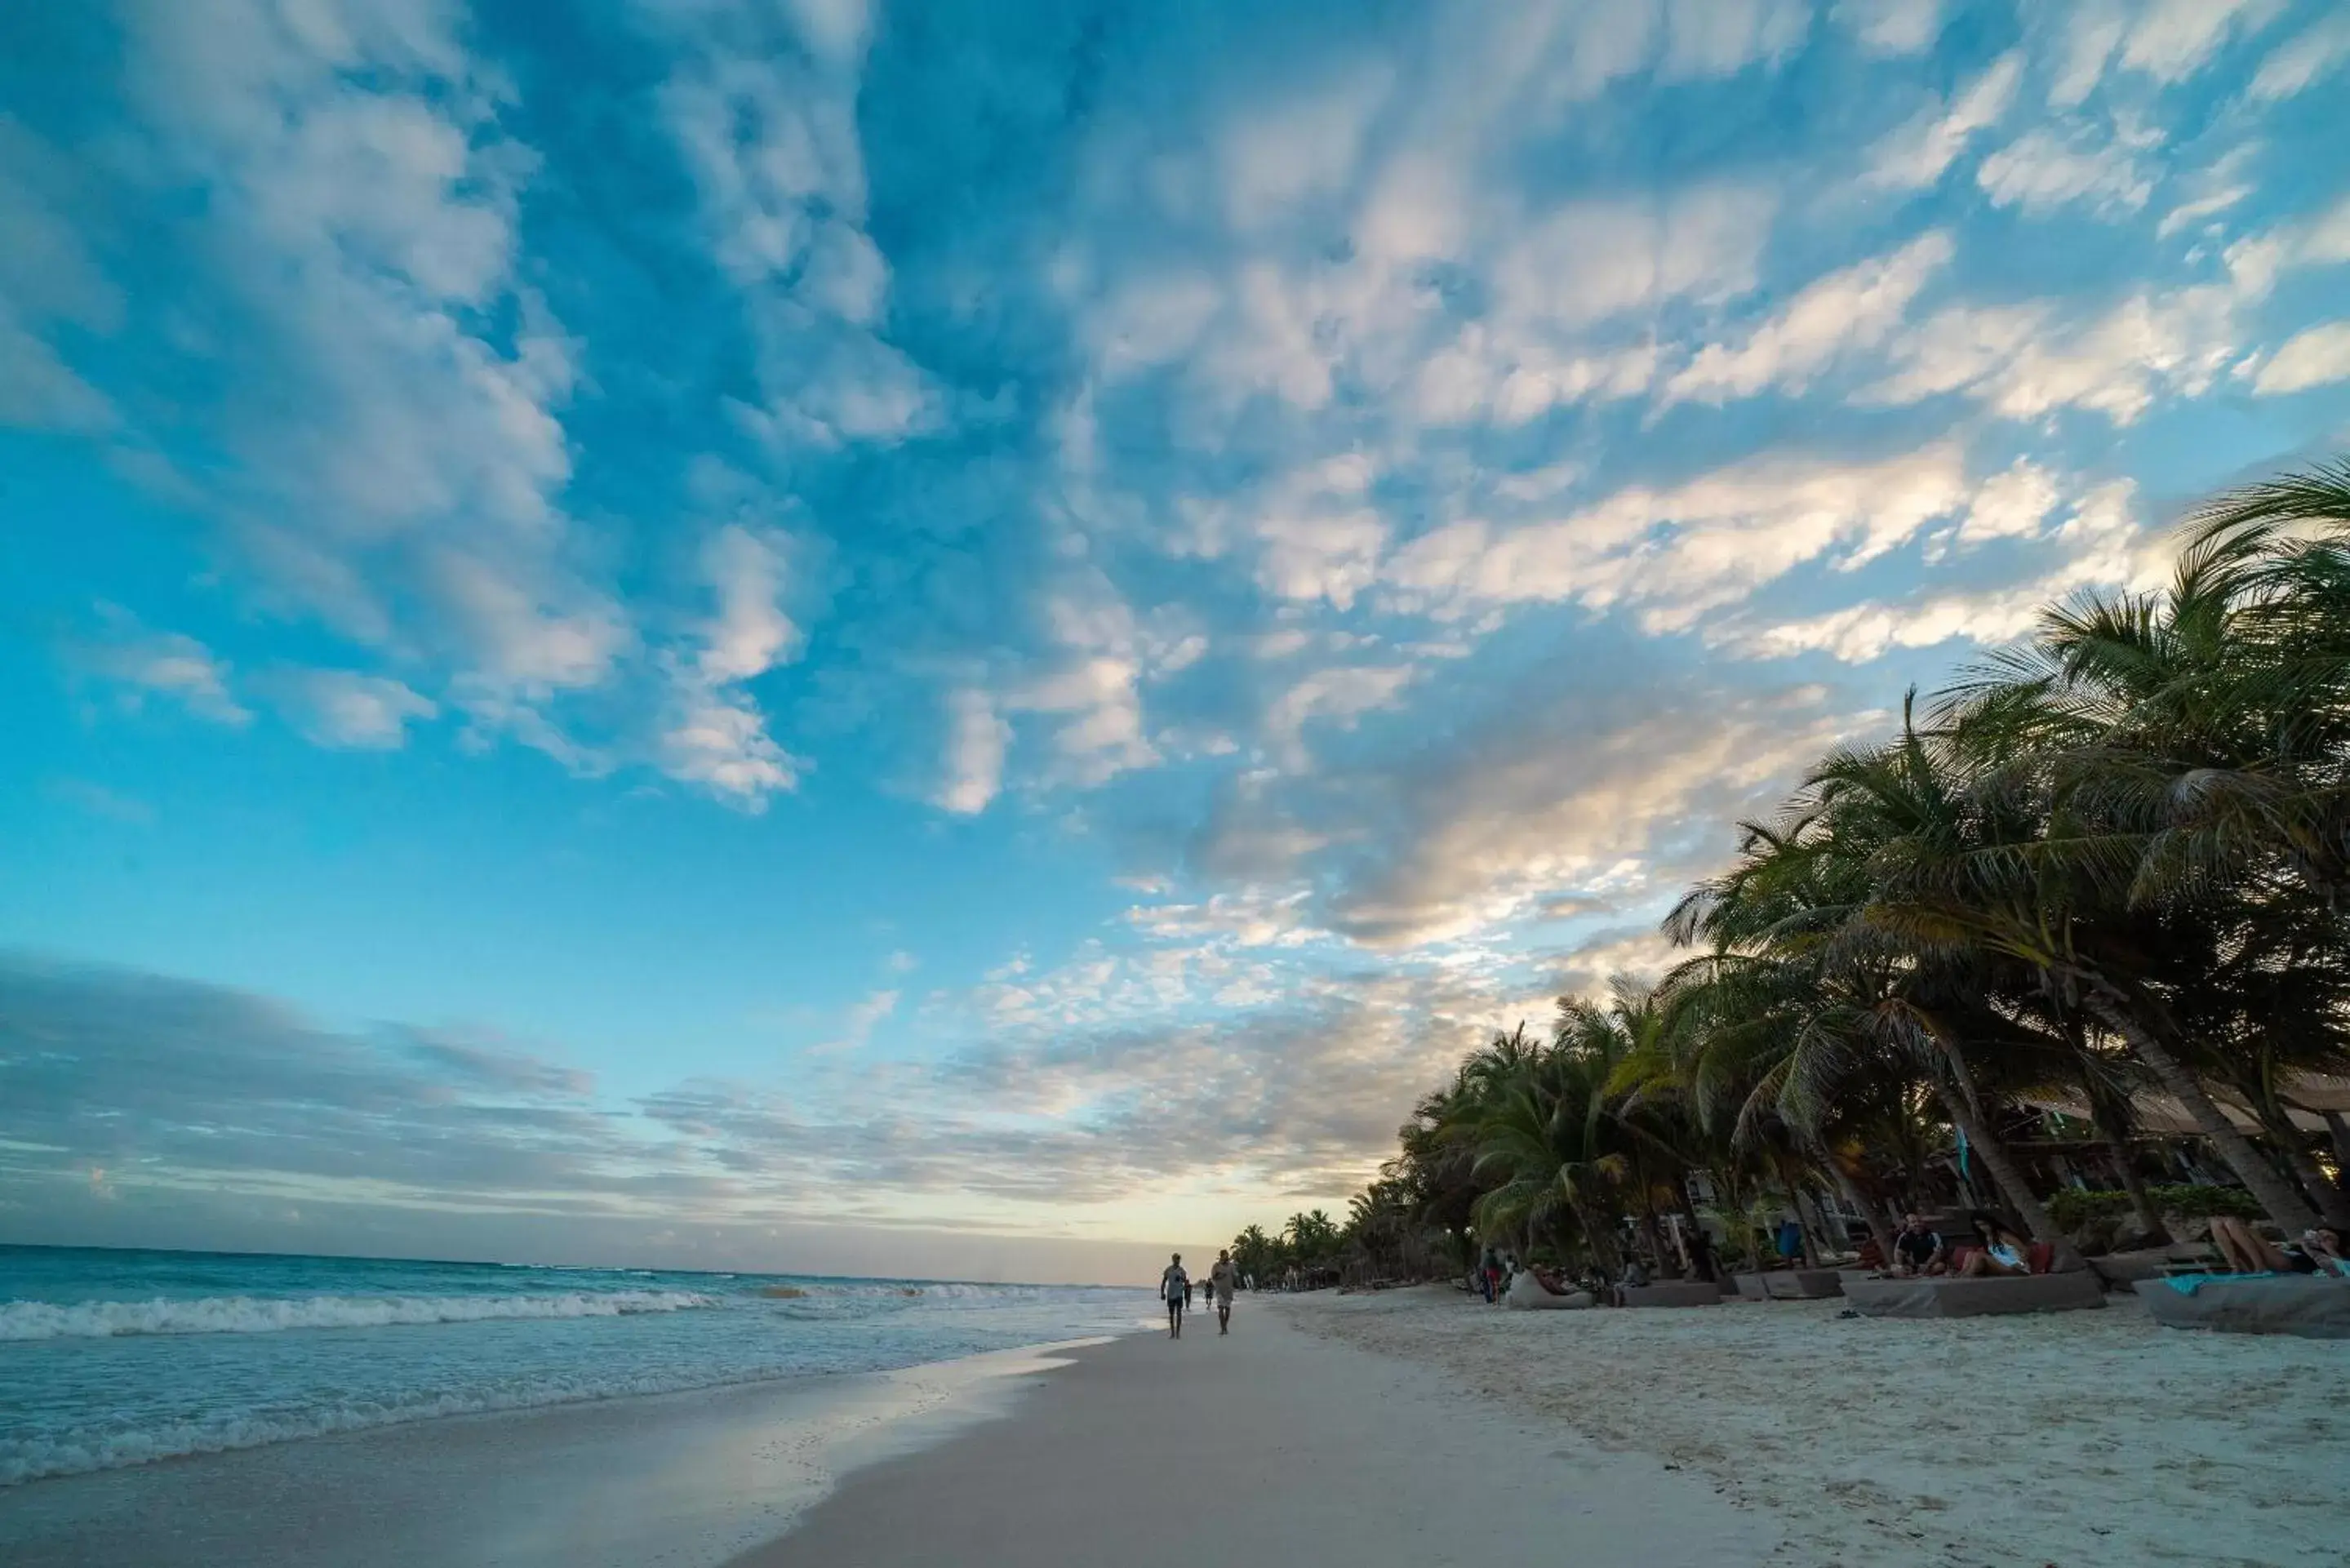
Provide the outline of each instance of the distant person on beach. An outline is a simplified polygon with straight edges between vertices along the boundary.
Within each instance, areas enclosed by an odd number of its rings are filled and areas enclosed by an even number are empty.
[[[1180,1253],[1174,1253],[1170,1266],[1162,1273],[1160,1293],[1167,1307],[1170,1338],[1180,1338],[1181,1330],[1183,1312],[1190,1293],[1190,1279],[1182,1266]]]
[[[1237,1272],[1229,1251],[1220,1251],[1218,1261],[1211,1266],[1209,1285],[1220,1324],[1220,1334],[1228,1334]]]
[[[1494,1301],[1500,1287],[1502,1264],[1495,1248],[1489,1246],[1484,1249],[1479,1271],[1484,1299],[1489,1304]]]
[[[1905,1277],[1939,1275],[1947,1270],[1947,1248],[1942,1237],[1929,1226],[1921,1214],[1912,1212],[1905,1215],[1903,1229],[1896,1237],[1891,1272]]]
[[[1701,1228],[1693,1228],[1688,1234],[1685,1245],[1693,1276],[1700,1281],[1715,1282],[1718,1276],[1711,1239]]]

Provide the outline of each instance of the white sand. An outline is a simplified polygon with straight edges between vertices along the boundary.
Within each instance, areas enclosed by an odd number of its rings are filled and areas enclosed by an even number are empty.
[[[1555,1414],[1603,1443],[1683,1467],[1784,1521],[1784,1563],[1865,1564],[2345,1564],[2350,1555],[2350,1343],[2192,1334],[2158,1328],[2134,1304],[2043,1316],[1931,1322],[1838,1319],[1839,1303],[1773,1303],[1693,1309],[1534,1314],[1488,1308],[1454,1290],[1429,1289],[1357,1296],[1310,1295],[1283,1304],[1294,1323],[1342,1342],[1422,1361],[1508,1407]]]
[[[1464,1402],[1442,1375],[1290,1328],[1285,1313],[1244,1297],[1229,1339],[1202,1314],[1179,1343],[1148,1334],[1075,1354],[1072,1366],[1038,1378],[1008,1419],[974,1428],[931,1450],[858,1471],[785,1538],[745,1557],[740,1568],[900,1568],[920,1563],[971,1568],[1225,1568],[1237,1563],[1398,1568],[1528,1563],[1636,1563],[1640,1568],[1755,1568],[1770,1560],[1778,1537],[1768,1519],[1735,1510],[1696,1476],[1672,1474],[1646,1456],[1607,1453],[1539,1412]]]

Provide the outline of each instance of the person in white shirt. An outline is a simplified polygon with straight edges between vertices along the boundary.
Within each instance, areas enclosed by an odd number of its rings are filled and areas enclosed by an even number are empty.
[[[1211,1269],[1209,1282],[1211,1294],[1218,1317],[1221,1334],[1228,1334],[1237,1273],[1236,1266],[1227,1250],[1221,1252],[1217,1261]]]

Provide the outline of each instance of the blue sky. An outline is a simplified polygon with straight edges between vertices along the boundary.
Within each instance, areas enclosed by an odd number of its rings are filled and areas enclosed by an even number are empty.
[[[1449,5],[866,5],[863,0],[620,0],[568,7],[427,0],[133,0],[13,13],[0,26],[0,1235],[858,1267],[908,1256],[1019,1273],[1096,1274],[1347,1191],[1384,1153],[1412,1097],[1476,1036],[1659,956],[1656,916],[1805,764],[2068,593],[2158,582],[2178,510],[2217,485],[2350,446],[2350,17],[2317,0],[1657,0]]]

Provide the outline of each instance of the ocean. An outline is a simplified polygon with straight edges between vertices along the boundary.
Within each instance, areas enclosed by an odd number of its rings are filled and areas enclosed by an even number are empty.
[[[1156,1304],[1141,1290],[309,1257],[0,1246],[0,1485],[435,1417],[917,1366],[984,1352],[1130,1331]]]

